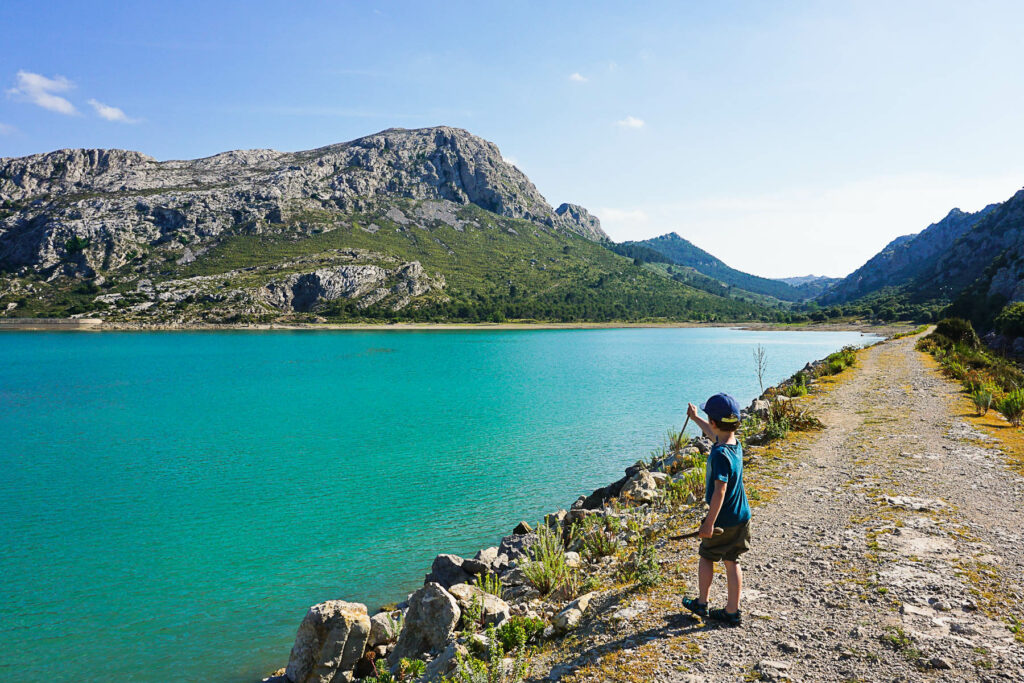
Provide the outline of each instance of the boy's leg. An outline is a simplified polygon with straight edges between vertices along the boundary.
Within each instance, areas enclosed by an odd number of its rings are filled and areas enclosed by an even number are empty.
[[[736,613],[739,609],[742,587],[742,571],[738,562],[732,561],[723,561],[727,578],[728,590],[728,596],[726,610],[731,613]]]
[[[710,587],[712,582],[714,571],[714,563],[702,556],[699,560],[698,576],[699,590],[699,601],[704,604],[708,603]]]

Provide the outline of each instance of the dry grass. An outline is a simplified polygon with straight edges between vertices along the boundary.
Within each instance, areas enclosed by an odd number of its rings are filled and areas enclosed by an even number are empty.
[[[950,408],[953,413],[983,433],[995,438],[995,442],[981,441],[977,445],[990,448],[996,448],[1002,452],[1008,465],[1019,474],[1024,475],[1024,428],[1014,427],[995,410],[989,410],[986,415],[978,416],[974,405],[966,391],[961,391],[954,399]],[[919,352],[923,363],[941,376],[941,365],[927,352]]]

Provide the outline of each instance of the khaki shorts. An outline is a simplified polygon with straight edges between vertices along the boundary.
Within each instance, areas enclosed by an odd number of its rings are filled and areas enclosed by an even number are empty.
[[[750,532],[750,520],[739,525],[724,528],[721,535],[708,539],[702,539],[698,552],[700,556],[713,562],[724,561],[737,562],[740,555],[749,550],[751,537]]]

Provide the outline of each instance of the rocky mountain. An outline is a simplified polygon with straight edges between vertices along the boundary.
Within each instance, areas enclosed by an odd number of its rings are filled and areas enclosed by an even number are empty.
[[[338,319],[397,316],[430,319],[478,319],[485,316],[596,318],[650,316],[747,317],[761,313],[756,306],[741,306],[639,270],[599,245],[608,240],[597,218],[576,204],[552,207],[523,173],[505,161],[496,145],[460,129],[441,127],[413,130],[391,129],[346,143],[293,153],[264,150],[233,151],[198,160],[161,162],[138,152],[119,150],[63,150],[20,158],[0,158],[0,315],[93,315],[112,319],[174,322],[277,319],[297,314]]]
[[[596,219],[580,207],[565,204],[553,210],[523,173],[503,160],[497,146],[459,129],[434,128],[417,130],[392,129],[350,142],[296,154],[268,150],[233,151],[200,160],[159,162],[138,152],[115,150],[64,150],[17,159],[0,159],[0,199],[25,214],[6,222],[0,246],[0,262],[46,268],[61,264],[67,250],[61,248],[69,239],[88,240],[70,269],[87,274],[102,264],[122,265],[131,251],[172,234],[195,241],[240,229],[265,233],[311,211],[357,211],[397,196],[417,200],[446,200],[460,205],[473,204],[498,215],[529,220],[550,229],[573,232],[592,239],[607,238]],[[42,215],[31,215],[41,196],[50,202]]]
[[[887,319],[903,318],[932,319],[952,315],[970,319],[982,331],[991,330],[995,318],[1007,303],[1024,301],[1024,189],[1003,203],[989,205],[975,214],[954,209],[943,219],[917,234],[898,237],[859,269],[824,293],[816,303],[842,309],[845,315],[869,314]]]
[[[819,299],[823,305],[848,302],[868,295],[888,287],[900,287],[927,273],[961,236],[968,232],[977,222],[993,210],[998,205],[992,204],[977,212],[971,213],[955,208],[941,220],[929,226],[920,233],[897,237],[866,263],[851,274],[825,291]]]
[[[955,299],[948,313],[970,319],[981,329],[991,329],[993,320],[1007,303],[1024,302],[1024,189],[1003,203],[998,205],[955,242],[953,246],[937,260],[934,266],[917,284],[920,289],[929,289],[952,293]]]
[[[721,282],[730,287],[736,287],[749,292],[786,301],[798,301],[809,297],[786,282],[752,275],[732,268],[718,258],[699,248],[673,231],[668,234],[642,241],[623,242],[623,247],[643,247],[661,254],[673,264],[693,268],[698,272]]]

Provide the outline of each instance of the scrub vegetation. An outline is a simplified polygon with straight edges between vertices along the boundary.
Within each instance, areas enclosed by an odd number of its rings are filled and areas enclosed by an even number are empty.
[[[940,321],[932,333],[918,342],[917,348],[931,354],[938,362],[944,374],[960,382],[976,409],[979,416],[987,413],[990,408],[995,408],[1015,427],[1020,426],[1024,413],[1024,373],[1016,363],[984,347],[970,322],[963,319],[951,318]]]

